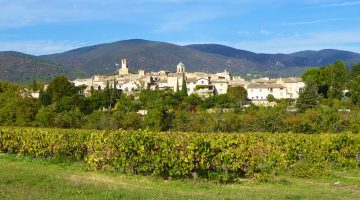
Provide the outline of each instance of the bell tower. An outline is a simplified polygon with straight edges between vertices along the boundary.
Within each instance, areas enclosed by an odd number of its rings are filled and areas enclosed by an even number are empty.
[[[185,66],[181,61],[177,66],[177,73],[185,73]]]
[[[127,63],[126,59],[122,59],[121,62],[121,69],[128,69]]]
[[[119,70],[119,75],[127,75],[129,74],[129,70],[127,65],[127,61],[126,59],[122,59],[121,62],[121,68]]]

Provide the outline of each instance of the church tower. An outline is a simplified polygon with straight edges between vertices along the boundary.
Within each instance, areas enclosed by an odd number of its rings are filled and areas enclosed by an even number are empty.
[[[127,75],[129,74],[129,70],[128,68],[126,59],[122,59],[121,62],[121,68],[119,70],[119,75]]]
[[[185,73],[185,66],[181,61],[177,66],[177,73]]]
[[[121,62],[122,63],[121,66],[122,69],[127,69],[128,68],[126,59],[122,59]]]

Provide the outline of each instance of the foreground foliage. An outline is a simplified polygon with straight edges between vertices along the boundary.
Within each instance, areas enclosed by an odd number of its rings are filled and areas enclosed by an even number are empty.
[[[189,177],[196,178],[217,179],[221,181],[231,181],[237,178],[248,178],[265,179],[271,176],[287,173],[299,177],[307,177],[323,175],[328,173],[330,169],[353,169],[358,170],[360,165],[360,135],[352,134],[320,134],[316,135],[256,133],[250,134],[217,134],[181,133],[137,131],[106,131],[24,128],[2,127],[0,131],[0,152],[7,153],[12,153],[50,159],[50,158],[65,159],[75,161],[84,161],[91,170],[108,170],[136,174],[150,174],[159,175],[166,178],[172,177],[176,178]]]

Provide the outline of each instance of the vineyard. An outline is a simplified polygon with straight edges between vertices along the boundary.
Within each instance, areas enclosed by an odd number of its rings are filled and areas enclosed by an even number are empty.
[[[290,134],[252,133],[243,134],[227,133],[210,133],[152,132],[144,130],[132,131],[109,131],[31,128],[0,127],[0,152],[10,154],[16,154],[47,159],[64,159],[76,162],[84,162],[90,170],[106,170],[124,173],[139,174],[149,174],[161,176],[165,178],[193,178],[216,179],[223,181],[230,181],[237,178],[260,179],[283,174],[300,177],[306,177],[326,175],[333,169],[360,169],[360,135],[344,133],[340,134]]]

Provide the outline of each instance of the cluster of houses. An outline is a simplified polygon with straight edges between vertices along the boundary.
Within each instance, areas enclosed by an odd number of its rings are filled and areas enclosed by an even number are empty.
[[[239,76],[233,76],[227,71],[212,74],[201,72],[186,72],[184,64],[180,62],[176,68],[176,72],[172,72],[163,70],[156,72],[146,72],[143,70],[139,70],[137,74],[131,73],[130,74],[126,59],[122,59],[120,68],[117,75],[109,76],[101,76],[97,75],[90,78],[78,79],[71,81],[77,86],[86,85],[85,95],[90,95],[90,91],[93,89],[101,89],[105,88],[107,84],[120,90],[127,94],[131,94],[139,92],[146,89],[157,90],[171,90],[176,92],[182,89],[185,82],[188,95],[195,93],[204,98],[214,95],[221,94],[226,94],[229,87],[243,86],[247,90],[248,98],[255,104],[267,104],[267,97],[270,93],[272,95],[277,99],[283,99],[287,98],[292,99],[297,99],[301,90],[304,86],[304,82],[299,78],[281,78],[275,79],[265,78],[255,79],[250,81],[246,81]]]

